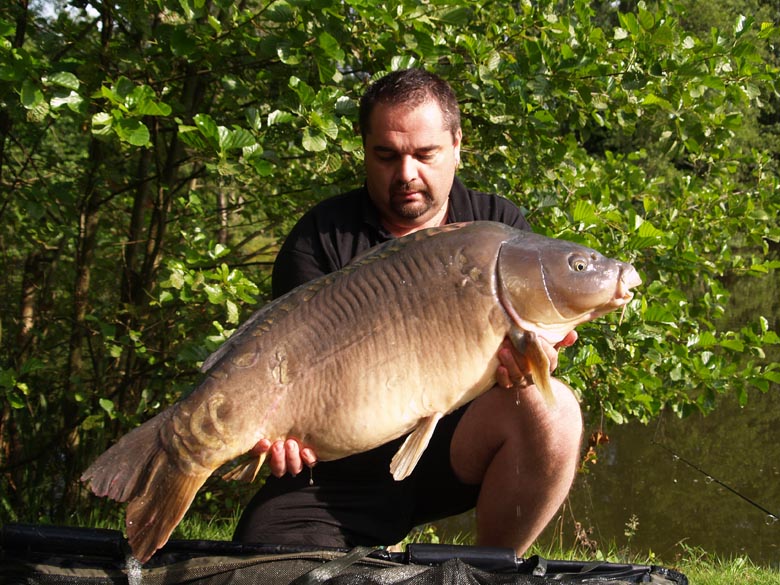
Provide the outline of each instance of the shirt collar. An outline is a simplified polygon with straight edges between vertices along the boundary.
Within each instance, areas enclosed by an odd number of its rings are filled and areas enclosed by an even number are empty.
[[[363,222],[379,233],[383,238],[392,238],[393,236],[385,229],[380,220],[378,211],[369,196],[367,187],[364,183],[363,190],[363,196],[361,200],[361,211]],[[462,211],[464,209],[466,196],[466,189],[462,182],[455,176],[449,196],[449,203],[447,219],[447,223],[452,223],[461,221]]]

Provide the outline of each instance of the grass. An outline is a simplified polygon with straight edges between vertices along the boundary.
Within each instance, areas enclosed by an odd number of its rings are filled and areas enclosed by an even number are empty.
[[[622,549],[612,548],[605,552],[600,550],[584,552],[580,549],[561,550],[548,547],[533,547],[529,554],[538,554],[543,557],[567,560],[594,561],[663,566],[678,571],[687,577],[691,585],[780,585],[780,570],[756,565],[746,556],[720,557],[699,549],[680,545],[682,553],[673,559],[661,559],[651,552],[645,555],[639,554],[631,554]]]
[[[742,556],[737,556],[730,558],[717,558],[703,551],[690,550],[679,564],[678,570],[687,576],[691,585],[731,585],[735,584],[746,585],[780,585],[780,570],[755,565],[749,558]]]

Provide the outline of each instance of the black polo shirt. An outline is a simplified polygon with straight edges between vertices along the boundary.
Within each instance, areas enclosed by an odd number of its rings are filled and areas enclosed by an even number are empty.
[[[372,247],[394,237],[381,224],[377,211],[368,194],[368,189],[364,186],[321,202],[304,214],[289,234],[276,259],[273,270],[272,285],[274,299],[299,285],[342,268],[358,255]],[[505,198],[468,189],[456,177],[450,193],[447,223],[482,220],[497,221],[520,229],[531,230],[530,225],[517,207]]]

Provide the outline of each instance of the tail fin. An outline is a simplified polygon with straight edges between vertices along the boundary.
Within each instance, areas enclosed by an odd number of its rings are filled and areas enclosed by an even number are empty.
[[[202,473],[184,473],[169,456],[167,452],[159,449],[149,466],[145,489],[130,501],[126,513],[126,524],[127,536],[134,555],[141,563],[145,563],[160,548],[167,542],[171,534],[183,517],[198,491],[211,474],[211,470],[203,469]]]
[[[122,437],[117,443],[101,455],[81,476],[81,481],[89,481],[91,489],[96,495],[108,497],[120,502],[129,502],[126,514],[126,526],[128,538],[135,557],[144,564],[157,549],[164,545],[190,505],[196,493],[210,475],[212,470],[191,466],[188,473],[182,469],[163,447],[159,434],[161,429],[171,418],[174,409],[168,409]]]
[[[114,445],[98,457],[81,476],[81,481],[89,482],[91,490],[98,496],[110,498],[120,502],[125,502],[143,491],[145,485],[148,465],[161,446],[159,435],[161,427],[166,424],[172,415],[172,410],[168,409],[126,434]]]

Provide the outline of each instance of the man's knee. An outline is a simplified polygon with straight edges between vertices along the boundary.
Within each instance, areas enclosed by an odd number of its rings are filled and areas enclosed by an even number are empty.
[[[472,403],[456,430],[451,448],[451,460],[457,475],[464,481],[471,483],[479,481],[497,453],[511,454],[530,468],[544,474],[560,473],[562,467],[573,469],[578,459],[583,427],[581,412],[578,401],[569,388],[560,381],[553,379],[552,385],[556,400],[554,405],[549,406],[534,386],[518,390],[495,387]]]
[[[583,423],[580,405],[576,397],[570,388],[562,382],[553,379],[553,386],[556,397],[556,405],[546,414],[549,419],[547,424],[541,425],[542,433],[538,440],[538,444],[541,455],[549,459],[551,471],[556,470],[560,471],[562,467],[567,467],[573,472],[579,459],[583,433]]]

